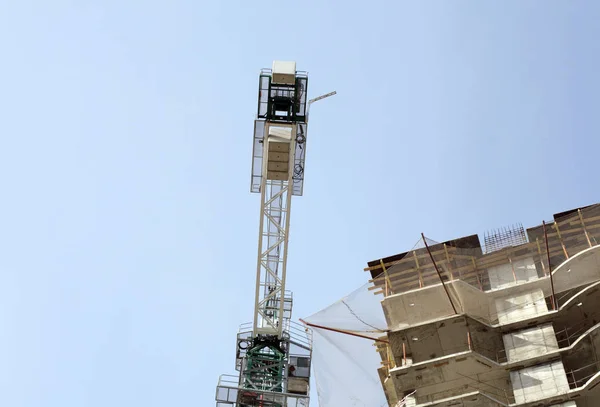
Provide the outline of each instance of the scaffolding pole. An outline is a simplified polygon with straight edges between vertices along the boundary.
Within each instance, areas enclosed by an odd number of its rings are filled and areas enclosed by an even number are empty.
[[[309,327],[321,329],[353,336],[378,342],[389,344],[389,340],[374,338],[364,335],[359,334],[352,332],[334,328],[328,327],[323,326],[310,323],[302,319],[298,319],[303,323]],[[381,332],[384,333],[386,332]]]
[[[545,239],[546,250],[547,254],[547,258],[549,266],[549,271],[551,286],[552,294],[552,298],[553,310],[557,310],[558,306],[556,303],[555,291],[554,290],[553,275],[550,263],[550,256],[548,240],[546,225],[545,221],[543,221],[543,227]]]
[[[422,237],[424,243],[428,253],[432,261],[436,271],[444,289],[446,294],[453,309],[455,314],[459,314],[458,313],[454,304],[451,298],[448,290],[442,278],[441,274],[435,261],[428,245],[426,241],[425,237],[423,233],[421,233]]]

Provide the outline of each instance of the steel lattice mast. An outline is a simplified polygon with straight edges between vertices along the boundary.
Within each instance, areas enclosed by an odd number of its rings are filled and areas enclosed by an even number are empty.
[[[310,365],[312,340],[310,333],[301,326],[291,321],[292,307],[292,294],[285,290],[288,242],[290,222],[291,197],[302,195],[303,191],[308,111],[311,103],[335,94],[334,92],[307,101],[308,74],[297,71],[295,62],[274,61],[272,70],[262,69],[259,81],[258,113],[255,121],[252,170],[251,192],[260,193],[261,201],[255,296],[254,318],[252,323],[241,325],[237,338],[236,365],[239,375],[222,375],[218,383],[216,398],[217,406],[238,407],[252,406],[279,407],[309,406]]]

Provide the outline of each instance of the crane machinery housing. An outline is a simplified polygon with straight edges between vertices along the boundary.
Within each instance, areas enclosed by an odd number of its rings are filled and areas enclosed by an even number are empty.
[[[308,76],[306,72],[296,71],[296,63],[288,61],[274,61],[271,69],[262,69],[259,78],[258,111],[254,126],[251,192],[260,194],[261,199],[254,313],[253,322],[241,325],[237,335],[236,352],[236,365],[237,375],[221,375],[216,390],[216,407],[307,407],[309,403],[310,368],[312,351],[312,339],[310,331],[291,320],[292,310],[292,293],[286,290],[286,269],[290,220],[291,198],[303,194],[308,115],[310,104],[336,93],[330,93],[311,100],[307,100]]]

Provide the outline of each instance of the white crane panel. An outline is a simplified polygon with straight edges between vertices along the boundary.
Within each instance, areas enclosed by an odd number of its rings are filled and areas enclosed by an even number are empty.
[[[291,85],[295,84],[296,74],[296,65],[295,61],[274,61],[272,67],[272,83],[277,84],[284,84]]]

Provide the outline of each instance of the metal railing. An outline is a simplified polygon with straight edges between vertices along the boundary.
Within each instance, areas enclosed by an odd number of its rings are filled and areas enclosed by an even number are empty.
[[[570,389],[576,389],[584,387],[594,376],[597,376],[600,371],[600,361],[596,361],[579,368],[569,370],[566,374]]]
[[[587,317],[585,320],[555,332],[555,336],[558,346],[554,349],[548,349],[548,344],[544,341],[543,343],[529,342],[529,345],[539,345],[544,347],[542,354],[539,349],[533,349],[526,351],[515,349],[519,355],[518,359],[514,359],[511,361],[510,352],[505,349],[496,349],[483,345],[480,341],[474,342],[470,332],[466,332],[466,339],[464,343],[458,346],[448,348],[444,348],[442,354],[438,355],[434,358],[428,359],[433,360],[458,353],[470,351],[475,352],[498,364],[505,364],[512,362],[519,362],[535,356],[539,356],[553,350],[558,351],[569,347],[573,345],[587,332],[591,329],[600,327],[600,323],[592,326]],[[399,366],[408,366],[408,359],[406,342],[402,342],[402,362]],[[420,360],[412,363],[420,363],[428,361],[428,360]],[[389,362],[382,362],[383,365]]]
[[[291,342],[308,350],[312,348],[312,331],[306,328],[303,324],[287,319],[284,322],[283,333],[284,337],[288,338]],[[253,325],[251,321],[247,323],[241,324],[238,330],[238,340],[251,340],[253,333]]]
[[[435,403],[441,403],[448,399],[453,398],[459,399],[464,397],[473,398],[474,393],[479,393],[481,397],[494,402],[499,406],[508,406],[515,403],[516,401],[511,389],[506,389],[500,388],[481,382],[476,382],[471,384],[467,384],[461,387],[462,391],[463,392],[457,393],[457,389],[441,391],[426,395],[419,395],[418,389],[415,395],[417,405],[431,403],[435,406]]]
[[[474,382],[461,386],[463,391],[457,395],[457,389],[446,390],[426,395],[420,395],[417,389],[416,396],[417,404],[432,403],[439,402],[443,400],[451,398],[472,397],[473,392],[478,392],[482,396],[494,401],[500,406],[508,406],[517,402],[512,389],[508,388],[501,388],[484,382],[480,382],[473,378],[467,377]],[[593,379],[600,376],[600,361],[596,361],[579,368],[570,370],[565,372],[570,391],[583,389]],[[548,394],[541,390],[538,392],[528,392],[528,397],[530,402],[533,395],[536,401],[554,397],[560,394]],[[566,391],[562,391],[561,395],[566,393]]]
[[[236,404],[242,399],[246,399],[244,404],[249,405],[254,405],[252,400],[256,400],[256,405],[267,405],[274,403],[291,407],[307,407],[309,403],[309,398],[310,390],[307,386],[307,394],[303,395],[285,392],[274,392],[241,387],[239,381],[239,376],[233,375],[227,375],[225,374],[220,376],[216,390],[216,398],[217,406]]]
[[[290,320],[287,325],[284,329],[289,336],[290,342],[303,348],[310,351],[312,348],[312,331],[304,326],[304,325]]]

